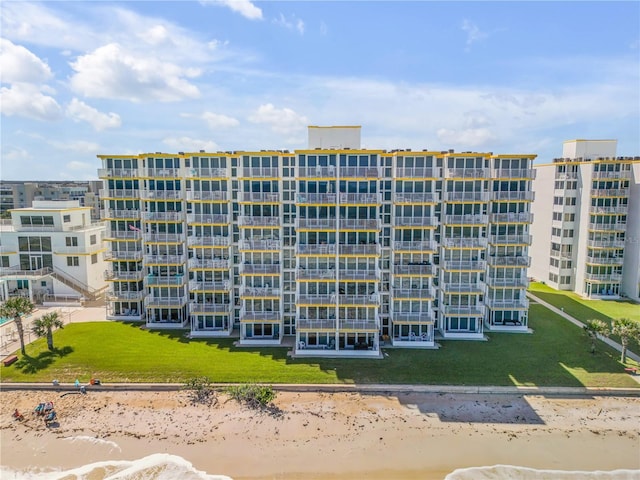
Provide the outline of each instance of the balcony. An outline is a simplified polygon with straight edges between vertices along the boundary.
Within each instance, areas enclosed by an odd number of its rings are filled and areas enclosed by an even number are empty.
[[[186,201],[205,202],[228,202],[230,199],[228,193],[224,191],[190,191],[192,190],[186,192]]]
[[[447,191],[443,193],[443,200],[450,203],[483,203],[489,201],[489,193],[482,191],[461,192],[455,191]]]
[[[335,330],[337,326],[337,321],[334,319],[314,319],[298,318],[296,321],[296,329],[299,331],[305,330],[306,331],[329,330]]]
[[[231,218],[230,214],[226,213],[227,214],[187,214],[186,220],[188,224],[195,224],[218,225],[227,225],[231,223]]]
[[[435,276],[435,266],[427,264],[415,264],[413,265],[393,265],[393,271],[394,275],[399,276]]]
[[[124,292],[120,291],[121,292],[111,292],[107,293],[106,298],[107,301],[139,301],[143,299],[147,294],[143,291],[128,291]]]
[[[99,194],[101,200],[110,199],[136,199],[140,198],[141,191],[137,189],[100,189]]]
[[[461,168],[444,168],[444,174],[445,178],[450,179],[483,179],[488,177],[488,170],[483,169]]]
[[[484,225],[488,223],[488,219],[487,215],[477,214],[465,214],[463,215],[445,215],[443,223],[445,225]]]
[[[296,306],[335,306],[337,301],[337,297],[335,294],[331,295],[314,294],[308,295],[302,294],[296,296]]]
[[[382,203],[382,195],[379,193],[339,193],[339,200],[340,204],[351,205],[378,205]]]
[[[295,226],[298,231],[308,231],[331,230],[336,230],[337,224],[337,220],[334,218],[325,218],[321,219],[307,218],[295,218]]]
[[[395,287],[391,289],[391,300],[401,300],[424,301],[431,301],[435,298],[433,289],[427,288],[412,288],[408,289],[396,288]]]
[[[440,178],[440,169],[431,167],[400,167],[395,169],[395,178],[429,179],[436,178]]]
[[[335,255],[337,250],[337,244],[302,244],[298,243],[296,246],[296,254],[300,256],[306,256]]]
[[[621,232],[625,232],[627,227],[626,222],[618,222],[616,223],[589,223],[588,229],[594,231],[600,231]]]
[[[238,203],[261,203],[276,204],[280,203],[280,193],[276,192],[238,192]]]
[[[174,264],[179,265],[185,263],[186,257],[184,254],[165,255],[153,254],[148,254],[144,256],[145,264],[149,265],[153,265],[155,264],[159,265]]]
[[[101,219],[108,220],[124,220],[126,219],[131,220],[140,219],[140,210],[119,210],[109,209],[107,210],[101,210],[100,215]]]
[[[187,297],[159,297],[161,298],[147,296],[144,301],[145,307],[156,308],[166,307],[169,308],[179,308],[185,306],[187,303]]]
[[[417,253],[421,252],[430,253],[437,251],[437,245],[435,241],[393,241],[392,246],[394,252],[397,253],[407,252],[412,253]]]
[[[486,298],[485,301],[486,306],[493,309],[508,310],[527,310],[529,307],[529,301],[526,299],[498,299]]]
[[[201,292],[222,293],[226,293],[230,292],[232,286],[230,280],[224,281],[207,281],[189,280],[189,292]]]
[[[401,193],[397,192],[399,193],[394,193],[392,198],[394,204],[435,204],[440,202],[440,194],[432,192],[424,193]]]
[[[485,271],[486,267],[486,261],[462,260],[443,260],[442,268],[447,271],[476,271],[481,272]]]
[[[270,178],[277,179],[279,176],[279,169],[276,167],[246,167],[242,168],[238,168],[238,174],[239,178],[246,178],[250,179],[261,178]]]
[[[591,256],[586,256],[586,264],[601,265],[612,265],[614,266],[623,265],[624,261],[623,256],[613,257]]]
[[[531,235],[489,235],[489,244],[494,245],[531,245],[532,239]]]
[[[630,178],[631,174],[630,170],[619,171],[592,171],[592,179],[626,179]]]
[[[262,287],[258,287],[242,286],[239,293],[241,298],[279,299],[281,295],[281,289],[277,288]]]
[[[141,198],[148,200],[159,200],[163,201],[172,200],[183,200],[185,195],[183,190],[141,190]]]
[[[203,168],[193,167],[186,170],[186,178],[213,178],[220,179],[228,177],[227,168]]]
[[[338,195],[334,193],[298,193],[296,196],[296,204],[301,205],[335,205],[337,200]]]
[[[139,172],[137,168],[102,168],[98,170],[98,177],[102,179],[115,178],[135,178],[139,176]]]
[[[150,274],[145,277],[145,284],[150,287],[157,286],[181,286],[185,284],[185,279],[184,275],[162,276],[158,276]]]
[[[187,245],[191,247],[228,247],[230,244],[230,237],[222,236],[188,236],[187,241]]]
[[[555,180],[577,180],[578,178],[578,173],[576,172],[556,172],[555,176]]]
[[[490,194],[490,200],[498,202],[522,202],[526,201],[529,202],[535,200],[535,192],[531,191],[491,191]]]
[[[339,319],[339,326],[340,330],[347,331],[377,332],[378,332],[379,328],[379,322],[377,318],[375,319]]]
[[[620,249],[625,247],[625,241],[623,240],[609,239],[611,240],[589,240],[586,245],[590,248],[613,249]]]
[[[589,210],[590,214],[618,215],[626,215],[628,212],[628,206],[590,206]]]
[[[589,273],[585,273],[585,279],[586,281],[602,283],[614,282],[617,283],[622,280],[622,274],[618,273],[608,273],[604,274],[600,273],[599,274]]]
[[[139,271],[104,271],[104,279],[107,281],[138,281],[143,279],[144,274],[141,270]]]
[[[572,253],[570,252],[555,250],[551,250],[550,255],[553,258],[570,259],[568,260],[572,259]]]
[[[380,271],[377,269],[365,270],[350,268],[338,269],[338,279],[341,281],[368,281],[376,281],[380,280]]]
[[[242,275],[270,275],[268,276],[280,275],[281,269],[280,264],[249,264],[245,263],[239,265],[239,273]]]
[[[296,178],[333,179],[337,178],[337,170],[335,166],[318,166],[314,167],[297,167],[296,172]]]
[[[175,211],[171,212],[142,212],[142,219],[146,221],[169,222],[180,222],[184,220],[185,216],[184,212],[178,212]]]
[[[492,179],[535,179],[537,173],[535,169],[498,169],[496,170],[492,170]]]
[[[392,320],[393,324],[419,324],[426,325],[433,324],[434,321],[429,312],[391,312]]]
[[[339,256],[380,256],[381,252],[381,248],[379,244],[369,244],[349,245],[345,245],[341,244],[339,247]]]
[[[474,316],[476,317],[484,315],[484,306],[482,305],[468,306],[470,305],[443,305],[440,310],[444,315],[455,316]]]
[[[531,258],[527,256],[488,256],[488,265],[495,267],[529,267],[531,263]]]
[[[231,268],[231,259],[226,259],[199,258],[195,257],[188,260],[188,265],[190,269],[202,269],[223,270],[227,270]]]
[[[110,229],[106,230],[104,240],[108,241],[127,240],[139,240],[143,237],[141,231],[133,230],[124,231],[120,231]]]
[[[503,277],[490,277],[484,280],[488,287],[495,288],[528,288],[529,282],[526,277],[515,277],[511,278]]]
[[[181,233],[178,234],[174,233],[145,233],[143,236],[145,243],[181,243],[184,241],[185,235]]]
[[[441,286],[441,290],[446,294],[482,294],[484,291],[484,286],[480,283],[455,283],[443,282]]]
[[[240,310],[240,321],[248,323],[253,322],[259,322],[276,323],[280,321],[281,317],[280,313],[277,311],[248,311],[244,308]]]
[[[379,219],[339,219],[339,226],[340,230],[347,231],[365,230],[372,231],[376,231],[381,229],[381,224]]]
[[[380,177],[380,167],[339,167],[339,173],[341,178],[370,178],[372,179]]]
[[[436,228],[439,224],[439,220],[435,217],[424,217],[402,216],[397,216],[394,220],[394,227],[402,229],[405,228]]]
[[[280,226],[280,216],[256,216],[240,215],[238,218],[238,225],[241,229],[243,227],[270,228],[276,228]]]
[[[296,271],[296,280],[313,281],[325,281],[329,280],[331,281],[335,280],[336,276],[335,269],[306,269],[301,266],[300,265]]]
[[[227,303],[222,304],[212,303],[208,303],[190,302],[189,304],[190,314],[230,314],[231,310],[231,305]]]
[[[591,189],[591,197],[627,197],[629,194],[629,188],[618,188],[616,189]]]
[[[533,214],[525,212],[520,213],[492,213],[490,216],[490,223],[533,223]]]
[[[379,295],[375,294],[367,295],[352,295],[342,294],[338,296],[338,302],[339,306],[380,306],[380,299]]]
[[[282,247],[282,243],[278,240],[243,240],[245,239],[239,241],[238,246],[240,252],[247,251],[279,251]]]
[[[109,261],[141,261],[143,257],[143,252],[139,250],[137,251],[110,251],[104,252],[104,260]]]
[[[487,238],[445,238],[441,240],[441,245],[446,248],[457,249],[479,249],[486,248],[487,244]]]

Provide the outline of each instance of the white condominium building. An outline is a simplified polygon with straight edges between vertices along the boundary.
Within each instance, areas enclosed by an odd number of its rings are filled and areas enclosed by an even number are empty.
[[[573,291],[587,298],[618,298],[623,295],[640,301],[640,157],[616,157],[617,142],[613,140],[572,140],[564,143],[562,157],[553,160],[551,164],[535,165],[537,174],[533,187],[536,197],[532,207],[536,220],[532,227],[533,239],[531,276],[557,289]]]
[[[123,155],[101,155],[104,210],[111,268],[104,273],[111,286],[108,307],[109,318],[139,320],[154,328],[189,328],[193,337],[238,335],[241,345],[279,345],[285,336],[295,336],[296,355],[379,356],[381,339],[397,346],[434,348],[436,338],[482,339],[485,329],[527,332],[527,277],[534,155],[495,155],[491,153],[361,149],[359,127],[309,127],[309,146],[307,150]]]

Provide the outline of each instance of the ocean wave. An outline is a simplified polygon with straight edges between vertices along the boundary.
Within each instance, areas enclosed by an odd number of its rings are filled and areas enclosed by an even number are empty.
[[[517,466],[505,465],[495,465],[493,466],[473,467],[457,469],[445,477],[445,480],[562,480],[566,479],[595,480],[640,480],[640,470],[631,470],[621,469],[610,471],[572,471],[537,469]]]
[[[112,447],[112,449],[116,449],[121,452],[120,446],[115,442],[95,437],[87,436],[74,436],[72,437],[67,437],[62,440],[69,441],[73,443],[78,442],[86,442],[99,445],[104,445]]]
[[[232,480],[230,476],[214,475],[195,469],[191,463],[179,456],[168,454],[153,454],[140,459],[131,461],[124,460],[104,461],[92,463],[68,470],[46,471],[36,471],[35,469],[15,470],[2,466],[0,470],[0,479],[5,480],[173,480],[177,479],[186,480]]]

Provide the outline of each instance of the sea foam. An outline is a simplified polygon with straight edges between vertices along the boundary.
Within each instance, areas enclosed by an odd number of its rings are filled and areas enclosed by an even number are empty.
[[[46,471],[37,471],[33,469],[23,470],[15,470],[0,466],[0,479],[5,480],[137,480],[232,480],[231,477],[223,475],[214,475],[195,469],[191,463],[179,456],[168,454],[155,454],[136,460],[130,461],[124,460],[104,461],[92,463],[68,470]]]
[[[121,451],[120,446],[116,443],[112,441],[90,436],[75,436],[71,437],[67,437],[62,440],[69,441],[73,443],[80,442],[86,442],[98,445],[102,445],[109,446],[113,449],[116,449],[117,451]]]
[[[491,466],[462,468],[454,471],[446,476],[444,480],[562,480],[566,479],[585,480],[640,480],[640,470],[628,470],[622,469],[610,471],[572,471],[537,469],[517,466],[505,465],[495,465]]]

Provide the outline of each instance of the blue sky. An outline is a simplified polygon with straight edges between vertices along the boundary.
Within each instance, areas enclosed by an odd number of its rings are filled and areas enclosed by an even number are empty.
[[[618,139],[618,155],[640,155],[640,2],[509,2],[293,1],[205,0],[198,2],[0,2],[1,156],[0,179],[95,179],[100,164],[95,154],[132,154],[160,151],[283,149],[305,148],[307,125],[361,125],[364,148],[429,148],[537,154],[544,163],[561,154],[563,140],[579,138]]]

